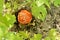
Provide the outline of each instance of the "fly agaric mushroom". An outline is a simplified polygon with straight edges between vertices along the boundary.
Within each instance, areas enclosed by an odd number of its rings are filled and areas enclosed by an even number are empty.
[[[25,10],[21,10],[18,14],[18,22],[22,24],[26,24],[30,23],[32,19],[32,15],[29,11]]]

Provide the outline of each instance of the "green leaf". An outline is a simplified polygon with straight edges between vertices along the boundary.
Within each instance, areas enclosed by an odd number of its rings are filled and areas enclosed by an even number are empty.
[[[0,13],[2,13],[3,9],[3,2],[5,1],[1,0],[0,1]]]
[[[10,14],[6,14],[5,16],[1,16],[0,18],[0,22],[1,22],[7,25],[7,27],[8,27],[13,24],[16,20],[15,21],[15,16]]]
[[[31,5],[32,15],[41,20],[44,21],[47,13],[46,9],[44,5],[42,5],[38,7],[34,1]]]
[[[31,38],[29,39],[32,40],[41,40],[42,36],[41,34],[33,34],[35,35]]]
[[[10,33],[6,33],[4,36],[5,40],[23,40],[23,38],[18,35],[20,34],[16,33],[16,34],[13,32],[8,32]]]
[[[18,5],[16,1],[14,3],[14,7],[12,7],[16,10],[18,7]]]
[[[19,35],[23,37],[25,39],[29,37],[29,35],[27,31],[26,32],[22,31],[20,31]]]
[[[60,0],[54,0],[54,5],[57,7],[59,7],[60,3]]]
[[[52,40],[56,40],[56,30],[55,29],[51,29],[48,33],[48,35]]]
[[[16,20],[15,16],[10,14],[6,14],[5,16],[7,20],[8,23],[6,23],[10,26],[9,27],[13,25],[13,24]]]
[[[21,37],[18,32],[15,36],[16,39],[13,40],[23,40],[23,36],[22,38],[23,34]]]
[[[3,34],[4,36],[2,29],[0,27],[0,40],[2,40]]]
[[[43,0],[46,5],[50,8],[50,4],[49,0]]]
[[[4,33],[5,31],[6,29],[7,31],[7,27],[6,24],[5,24],[1,22],[0,23],[0,27]]]
[[[11,8],[11,3],[6,2],[8,3],[6,3],[6,8]]]
[[[51,38],[49,37],[47,37],[43,40],[51,40]]]
[[[6,33],[4,36],[5,40],[14,40],[14,36],[16,36],[14,34],[9,32],[10,33]]]
[[[2,14],[0,17],[0,29],[1,27],[3,31],[6,32],[7,32],[7,29],[8,31],[10,27],[11,28],[16,20],[15,21],[15,16],[10,14],[6,14],[6,15],[3,16]]]
[[[7,24],[5,25],[9,24],[7,22],[7,18],[5,16],[1,15],[0,18],[0,23]]]
[[[42,0],[37,0],[33,2],[36,2],[36,5],[39,7],[44,4],[44,1]]]

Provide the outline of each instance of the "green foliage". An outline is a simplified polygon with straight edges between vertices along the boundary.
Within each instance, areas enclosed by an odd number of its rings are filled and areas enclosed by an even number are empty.
[[[46,17],[47,11],[45,5],[48,6],[48,8],[50,8],[50,3],[49,0],[34,0],[31,5],[32,15],[41,20],[44,21]],[[44,5],[44,4],[46,4]]]
[[[41,20],[44,21],[45,18],[47,13],[45,6],[43,4],[45,3],[41,0],[38,0],[34,1],[31,5],[32,15]]]
[[[15,16],[10,14],[6,14],[4,15],[0,14],[0,40],[26,40],[24,39],[30,38],[29,34],[26,30],[26,32],[22,31],[18,32],[20,33],[8,32],[8,29],[12,27],[12,26],[15,21]],[[39,38],[41,37],[38,35],[35,35],[34,37],[36,40],[37,38],[38,37]],[[38,36],[36,38],[35,36]]]
[[[21,31],[19,33],[20,37],[21,35],[24,39],[29,38],[29,33],[26,31],[27,32]],[[22,36],[22,35],[23,35],[24,36]]]
[[[50,10],[50,5],[53,4],[57,7],[60,5],[60,0],[33,0],[32,5],[31,3],[31,8],[32,14],[33,16],[43,21],[45,20],[47,13],[46,7],[44,6],[47,6]]]
[[[60,5],[60,0],[20,0],[20,3],[19,0],[18,1],[17,0],[15,1],[13,0],[12,2],[13,2],[13,4],[10,3],[6,3],[6,6],[9,10],[11,12],[11,5],[14,5],[12,7],[14,9],[14,11],[18,9],[21,9],[23,6],[26,6],[27,4],[31,6],[31,11],[32,11],[32,14],[34,17],[37,18],[41,20],[44,21],[46,17],[47,14],[46,5],[50,9],[50,6],[51,4],[54,4],[55,6],[59,6]],[[31,3],[30,3],[31,2]],[[30,3],[30,4],[29,3]]]
[[[20,36],[17,32],[16,35],[14,32],[10,32],[6,34],[5,33],[4,38],[6,40],[23,40],[22,36],[21,38]]]
[[[11,3],[6,2],[8,3],[6,3],[6,8],[11,8]]]
[[[21,31],[19,33],[9,32],[9,30],[14,24],[15,21],[16,21],[16,19],[14,15],[11,15],[11,14],[5,14],[5,15],[2,15],[2,9],[4,8],[2,6],[3,6],[3,0],[0,0],[0,40],[25,40],[25,39],[29,38],[30,40],[42,40],[42,34],[34,34],[32,38],[30,37],[30,34],[26,31],[25,33],[24,31]],[[50,4],[51,4],[51,2],[54,4],[54,6],[59,7],[60,4],[60,0],[30,0],[29,1],[27,0],[25,2],[21,2],[22,3],[22,6],[25,6],[28,2],[31,2],[31,5],[29,4],[31,7],[32,14],[35,18],[37,18],[41,20],[44,21],[46,17],[47,14],[46,6],[49,8],[50,8]],[[52,29],[48,32],[48,36],[44,40],[56,40],[56,37],[57,37],[57,33],[55,29]],[[11,7],[11,3],[6,3],[6,7],[8,9],[8,12],[7,13],[11,13],[12,8],[15,10],[18,9],[18,7],[20,7],[21,5],[18,4],[17,0],[13,2],[13,5],[14,7]],[[60,37],[57,39],[60,40]],[[50,2],[50,1],[52,1]],[[26,2],[27,1],[27,2]]]
[[[0,29],[0,40],[2,40],[2,38],[3,34],[2,36],[3,32],[1,28]]]
[[[7,15],[2,16],[2,14],[0,14],[0,40],[5,39],[3,40],[24,40],[28,38],[31,40],[41,40],[42,38],[42,34],[33,34],[35,35],[31,38],[30,39],[30,35],[26,30],[25,32],[23,31],[18,32],[20,33],[8,32],[8,29],[12,27],[12,26],[15,21],[15,16],[10,14],[5,14]],[[55,29],[51,29],[48,33],[48,36],[44,39],[47,40],[56,40],[56,37],[57,33]],[[8,24],[8,25],[7,26],[7,24]],[[10,25],[11,25],[11,26],[10,27]],[[3,35],[2,36],[2,34],[3,34]],[[15,39],[15,38],[16,38],[17,39]]]
[[[55,29],[51,29],[50,31],[49,29],[48,36],[44,39],[47,40],[56,40],[57,38],[57,31]],[[59,40],[59,38],[57,39]]]
[[[45,40],[51,40],[50,37],[46,37]]]
[[[5,30],[3,31],[7,30],[12,27],[12,26],[15,21],[15,16],[10,14],[5,14],[7,15],[1,15],[0,18],[0,28],[2,28],[2,30]]]
[[[13,26],[13,24],[15,21],[15,16],[10,14],[8,14],[4,15],[0,14],[0,39],[2,39],[5,33],[6,34],[7,33],[9,29]]]
[[[43,0],[45,5],[49,8],[50,8],[50,0]]]
[[[52,40],[56,40],[56,33],[57,33],[55,29],[51,29],[48,34],[48,35]]]
[[[33,34],[35,35],[31,38],[29,39],[32,40],[41,40],[42,39],[42,35],[40,34]]]
[[[3,0],[0,0],[0,13],[2,13],[3,9]]]
[[[18,7],[16,0],[13,4],[14,4],[14,7],[13,8],[15,9],[19,8]]]
[[[59,7],[60,3],[60,0],[54,0],[54,5],[57,7]]]

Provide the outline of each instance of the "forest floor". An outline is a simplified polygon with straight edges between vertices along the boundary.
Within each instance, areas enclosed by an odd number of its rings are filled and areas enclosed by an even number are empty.
[[[16,21],[11,29],[11,31],[17,31],[15,32],[22,31],[27,31],[31,33],[32,36],[35,32],[36,34],[39,33],[43,34],[43,38],[47,36],[45,35],[47,35],[49,30],[52,29],[52,28],[58,30],[56,31],[60,33],[60,7],[51,6],[51,7],[52,8],[47,10],[47,15],[44,21],[43,22],[39,20],[34,18],[34,16],[31,23],[26,25],[22,25],[20,24]],[[16,15],[16,17],[17,17],[17,16]],[[16,20],[17,20],[17,19],[16,18]]]

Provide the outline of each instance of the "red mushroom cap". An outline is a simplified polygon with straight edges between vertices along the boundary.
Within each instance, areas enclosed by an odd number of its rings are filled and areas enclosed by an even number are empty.
[[[26,24],[30,23],[32,19],[32,15],[29,11],[25,10],[21,10],[18,14],[18,22],[22,24]]]

